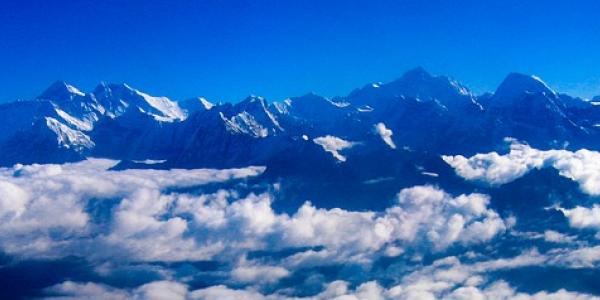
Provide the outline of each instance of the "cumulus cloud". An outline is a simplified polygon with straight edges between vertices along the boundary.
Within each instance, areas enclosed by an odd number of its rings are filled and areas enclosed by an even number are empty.
[[[546,230],[543,235],[544,239],[546,242],[559,243],[571,243],[575,241],[575,237],[564,234],[553,230]]]
[[[49,296],[44,299],[66,300],[70,299],[74,300],[79,299],[95,299],[118,300],[132,299],[157,300],[182,300],[189,299],[187,286],[181,283],[172,281],[156,281],[143,285],[132,290],[117,289],[106,285],[89,282],[87,283],[80,283],[67,281],[60,284],[47,288],[45,293]]]
[[[256,167],[225,170],[143,170],[107,171],[116,162],[105,160],[90,160],[73,164],[18,166],[0,169],[0,248],[4,253],[24,258],[58,258],[74,255],[88,259],[92,263],[115,264],[210,260],[224,262],[217,272],[220,277],[209,287],[193,290],[186,284],[188,279],[175,276],[173,270],[160,273],[163,280],[128,289],[118,289],[97,283],[65,282],[47,289],[48,297],[122,299],[283,299],[290,295],[290,289],[277,287],[305,270],[330,265],[357,265],[367,271],[382,257],[411,261],[417,255],[443,256],[446,250],[470,249],[474,245],[484,245],[508,229],[514,221],[504,219],[490,207],[490,196],[476,193],[452,195],[437,187],[426,185],[402,189],[387,209],[380,211],[354,211],[340,208],[326,209],[307,201],[291,214],[273,210],[274,196],[268,193],[241,195],[232,190],[222,190],[200,195],[173,189],[260,175],[264,169]],[[576,237],[548,229],[540,237],[560,248],[541,253],[533,250],[511,258],[462,262],[456,256],[440,260],[429,266],[413,267],[408,275],[404,274],[391,286],[384,286],[369,274],[357,282],[331,281],[308,299],[408,299],[418,297],[461,299],[505,295],[509,298],[582,297],[588,296],[563,290],[528,294],[520,293],[502,281],[490,282],[485,275],[489,272],[526,266],[596,267],[600,261],[599,247],[577,242]],[[596,208],[560,209],[569,219],[571,226],[578,228],[600,228]],[[297,249],[281,258],[255,258],[250,252],[276,253],[287,249]],[[104,268],[96,265],[95,273]]]
[[[93,246],[115,249],[109,245],[121,246],[127,244],[128,250],[148,259],[174,255],[167,253],[179,244],[183,253],[193,248],[192,241],[171,244],[187,227],[187,222],[178,217],[162,219],[160,215],[168,210],[168,206],[174,201],[174,196],[160,193],[166,188],[187,187],[259,175],[265,169],[260,167],[224,170],[141,170],[107,171],[116,161],[92,159],[83,162],[60,165],[17,165],[11,168],[0,168],[0,247],[5,253],[23,256],[61,256]],[[107,205],[106,213],[110,216],[108,225],[103,223],[101,216],[94,216],[90,209]],[[114,215],[110,213],[114,203]]]
[[[375,131],[382,139],[391,149],[396,149],[396,146],[392,139],[392,135],[393,133],[391,129],[386,128],[385,124],[380,122],[375,125],[374,128]]]
[[[581,206],[577,206],[571,209],[559,208],[557,209],[560,211],[568,218],[570,226],[581,229],[584,228],[592,228],[600,231],[600,205],[595,204],[590,208],[583,207]]]
[[[267,284],[274,283],[278,281],[282,278],[289,276],[290,272],[286,269],[282,267],[278,266],[271,266],[249,263],[243,260],[231,271],[231,278],[236,282],[242,283],[257,284]]]
[[[375,281],[364,282],[354,289],[349,287],[349,283],[344,281],[336,281],[327,285],[326,289],[317,295],[306,297],[293,297],[280,294],[263,294],[257,291],[249,289],[236,289],[221,285],[190,291],[185,289],[185,294],[166,294],[171,291],[165,292],[164,296],[170,296],[174,298],[165,298],[160,295],[148,295],[140,294],[138,290],[131,292],[119,290],[110,290],[102,286],[93,286],[94,290],[92,293],[90,283],[78,285],[88,290],[78,290],[74,289],[64,293],[63,296],[52,297],[44,299],[138,299],[160,300],[164,299],[227,300],[327,300],[335,299],[340,300],[374,300],[447,299],[462,299],[466,300],[475,299],[500,299],[541,300],[549,299],[560,300],[596,300],[600,298],[588,294],[573,292],[562,289],[554,292],[542,291],[531,294],[519,292],[503,281],[496,281],[484,287],[470,286],[463,286],[457,287],[444,282],[421,282],[415,285],[398,285],[388,289],[383,288]]]
[[[319,137],[313,139],[314,143],[321,146],[325,151],[331,153],[333,157],[342,162],[346,161],[346,157],[342,155],[339,151],[353,147],[356,144],[334,136],[328,135],[327,136]]]
[[[567,291],[563,289],[553,292],[542,291],[534,294],[520,293],[503,281],[495,282],[486,287],[481,288],[476,286],[462,286],[458,287],[442,282],[423,282],[413,285],[398,285],[388,289],[384,289],[376,282],[372,281],[361,284],[355,289],[350,289],[348,283],[341,281],[329,283],[326,290],[319,294],[311,297],[301,298],[286,297],[281,295],[258,295],[254,292],[245,290],[236,290],[220,287],[220,296],[230,293],[237,293],[238,298],[202,297],[208,289],[195,291],[192,295],[199,295],[198,299],[276,299],[321,300],[331,299],[346,300],[359,300],[366,299],[373,300],[398,299],[402,300],[417,299],[462,299],[466,300],[475,299],[508,299],[531,300],[554,299],[558,300],[577,299],[600,299],[591,295]]]
[[[382,256],[400,256],[408,249],[419,253],[440,252],[453,245],[466,246],[485,243],[506,230],[505,221],[489,205],[489,197],[482,194],[468,194],[453,196],[434,186],[418,186],[401,190],[392,206],[382,211],[352,211],[339,208],[325,209],[306,202],[293,213],[278,213],[272,208],[273,196],[268,193],[239,196],[236,191],[223,190],[201,195],[179,192],[173,189],[260,175],[264,168],[255,167],[223,170],[142,170],[108,171],[115,161],[93,159],[83,162],[60,165],[34,165],[0,169],[0,248],[4,253],[23,258],[61,258],[69,256],[83,257],[92,262],[128,263],[218,260],[226,263],[221,272],[229,282],[245,285],[273,285],[303,268],[333,264],[357,264],[366,267]],[[276,261],[264,261],[245,258],[253,251],[275,252],[287,249],[304,249]],[[123,293],[91,284],[84,291],[113,293],[117,297]],[[157,283],[136,290],[137,295],[144,292],[154,294]],[[66,283],[56,289],[68,290],[73,284]]]
[[[173,293],[173,299],[199,299],[206,300],[215,299],[284,300],[288,299],[305,300],[352,299],[360,300],[365,299],[373,300],[384,299],[539,299],[600,299],[592,295],[568,291],[564,289],[560,289],[554,292],[540,291],[533,293],[527,293],[519,292],[507,283],[501,280],[490,281],[485,273],[501,270],[505,270],[534,265],[541,263],[544,258],[534,251],[521,254],[513,258],[484,261],[468,264],[462,263],[458,257],[452,256],[439,259],[402,277],[398,282],[388,287],[382,286],[379,282],[371,280],[360,283],[351,288],[351,283],[341,280],[337,280],[324,284],[321,291],[311,296],[301,297],[293,297],[288,295],[283,291],[277,291],[267,294],[251,288],[234,288],[223,285],[216,285],[191,291],[184,285],[172,281],[153,282],[132,290],[119,290],[92,283],[78,283],[68,282],[49,288],[49,292],[57,293],[66,299],[82,299],[87,297],[98,298],[97,295],[107,299],[121,299],[125,296],[129,298],[137,299],[145,292],[152,290],[153,294],[147,294],[143,296],[152,296]],[[165,289],[164,293],[158,292],[161,287]],[[147,297],[143,299],[163,299],[159,298]]]
[[[26,205],[29,201],[29,196],[27,192],[14,184],[9,182],[0,181],[0,222],[7,222],[11,220],[20,216],[26,209]]]
[[[286,262],[290,265],[320,264],[342,260],[358,262],[368,262],[381,255],[403,252],[403,248],[421,248],[425,251],[441,251],[454,244],[469,245],[486,242],[506,229],[506,225],[497,213],[487,207],[490,198],[481,194],[462,195],[454,197],[437,188],[430,186],[419,186],[405,189],[398,194],[397,203],[383,212],[353,212],[337,208],[328,210],[315,208],[311,203],[306,203],[292,216],[281,216],[275,227],[274,236],[278,245],[287,245],[292,247],[309,246],[325,246],[321,251],[308,251],[291,256]]]
[[[460,155],[452,156],[442,156],[443,160],[455,169],[456,173],[465,179],[486,182],[493,185],[501,185],[515,180],[521,177],[533,169],[539,169],[545,167],[552,167],[558,170],[560,175],[575,181],[579,184],[582,191],[590,195],[600,195],[600,152],[583,149],[575,152],[564,150],[539,150],[512,140],[509,153],[502,155],[495,152],[484,154],[477,154],[469,158]]]

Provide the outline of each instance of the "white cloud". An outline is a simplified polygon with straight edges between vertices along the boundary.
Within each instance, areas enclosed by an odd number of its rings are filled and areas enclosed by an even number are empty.
[[[401,253],[405,247],[421,247],[439,252],[456,243],[466,245],[476,244],[488,241],[506,228],[504,222],[497,213],[487,207],[489,200],[487,196],[480,194],[461,195],[455,198],[437,188],[430,186],[419,186],[402,190],[399,194],[397,204],[380,213],[370,212],[353,212],[340,209],[318,209],[306,202],[293,216],[283,218],[277,225],[278,244],[293,246],[326,246],[323,251],[308,251],[292,256],[287,260],[290,265],[318,264],[342,260],[349,260],[357,262],[368,262],[378,255],[389,253]]]
[[[539,169],[543,167],[552,167],[558,170],[560,175],[576,181],[583,192],[592,195],[600,195],[600,152],[582,149],[575,152],[564,150],[538,150],[512,140],[509,154],[501,155],[495,152],[484,154],[477,154],[469,158],[460,155],[452,156],[442,156],[443,160],[455,169],[458,175],[468,180],[482,181],[495,185],[505,184],[521,177],[533,169]]]
[[[242,283],[257,284],[267,284],[274,283],[285,277],[289,276],[290,272],[286,269],[282,267],[278,266],[270,266],[248,263],[244,258],[231,272],[231,278],[236,282]]]
[[[17,165],[11,168],[0,168],[0,236],[0,246],[5,253],[23,256],[63,256],[96,246],[116,251],[121,245],[136,255],[145,259],[171,257],[176,253],[192,256],[193,240],[180,239],[181,233],[186,230],[187,222],[177,217],[166,219],[159,218],[175,200],[175,196],[161,194],[162,190],[171,187],[186,187],[257,175],[263,172],[264,168],[255,167],[225,170],[142,170],[106,171],[117,162],[108,160],[91,159],[83,162],[60,165]],[[99,224],[86,210],[90,205],[115,202],[116,208],[110,224]],[[111,251],[99,251],[94,255],[112,255]],[[179,252],[168,253],[176,246],[180,246]],[[173,243],[176,239],[181,243]]]
[[[346,161],[346,157],[339,153],[339,151],[353,147],[356,144],[334,136],[328,135],[327,136],[319,137],[313,139],[313,143],[320,145],[326,152],[330,152],[333,156],[333,157],[342,162]]]
[[[46,297],[45,299],[65,300],[70,299],[74,300],[79,299],[95,299],[118,300],[132,299],[147,300],[182,300],[189,299],[188,290],[187,286],[181,283],[172,281],[155,281],[136,288],[131,291],[113,288],[105,285],[94,283],[80,283],[67,281],[46,289],[46,293],[53,296]]]
[[[77,283],[69,282],[57,285],[47,290],[74,299],[92,298],[121,299],[125,296],[129,298],[138,299],[152,286],[153,295],[166,295],[173,293],[172,299],[194,299],[207,300],[211,299],[288,300],[323,300],[336,299],[343,300],[414,299],[517,299],[521,300],[546,299],[600,299],[591,295],[569,291],[562,289],[553,292],[541,291],[530,294],[517,291],[504,281],[499,280],[490,282],[486,276],[486,272],[512,269],[527,266],[538,265],[544,262],[545,258],[533,250],[512,258],[483,261],[470,264],[464,264],[456,257],[452,256],[439,259],[429,265],[421,267],[405,276],[401,277],[397,283],[386,288],[382,286],[376,281],[366,281],[358,284],[353,289],[348,281],[337,280],[324,284],[322,291],[314,295],[305,297],[293,297],[287,296],[281,291],[276,291],[271,294],[264,294],[250,287],[236,289],[221,284],[195,290],[188,290],[185,285],[170,281],[153,282],[130,291],[113,289],[108,287],[91,283]]]
[[[536,232],[523,232],[512,230],[511,233],[513,236],[528,239],[540,239],[550,243],[565,244],[577,243],[576,236],[568,235],[557,231],[551,230],[546,230],[542,233]]]
[[[471,255],[463,255],[466,263],[456,256],[449,256],[438,259],[427,265],[421,265],[409,273],[402,276],[392,285],[385,287],[375,281],[367,279],[354,285],[342,280],[335,280],[325,284],[320,292],[308,297],[294,297],[286,296],[291,290],[286,288],[273,290],[268,294],[261,292],[259,288],[253,285],[240,288],[232,288],[225,285],[216,285],[191,291],[183,284],[173,281],[162,281],[152,282],[130,290],[121,290],[98,284],[66,282],[47,289],[50,294],[63,296],[67,299],[99,298],[108,299],[164,299],[158,296],[163,296],[169,299],[285,299],[308,300],[343,299],[518,299],[600,299],[594,296],[560,289],[554,292],[540,291],[531,294],[519,292],[502,280],[490,281],[489,273],[498,271],[516,269],[531,266],[556,266],[572,268],[587,267],[595,267],[594,263],[600,260],[600,247],[585,247],[577,249],[558,249],[542,254],[533,249],[513,257],[482,260],[483,256]],[[257,276],[268,276],[268,270],[277,270],[269,267],[264,269],[258,268],[250,271],[249,281],[254,281]]]
[[[217,286],[213,286],[191,292],[190,299],[205,300],[219,299],[224,300],[262,300],[267,298],[260,293],[255,291],[241,289],[237,290],[235,289],[231,289],[223,285],[219,285]]]
[[[26,205],[29,201],[29,197],[28,193],[14,184],[9,182],[0,181],[0,222],[6,222],[18,217],[26,210]]]
[[[560,211],[568,218],[570,226],[581,229],[586,228],[592,228],[600,231],[600,205],[595,204],[590,208],[578,206],[571,209],[557,208]]]
[[[559,243],[571,243],[575,241],[575,237],[571,236],[552,230],[546,230],[544,233],[544,240],[548,242]]]
[[[210,194],[196,195],[164,190],[174,187],[186,187],[259,175],[263,168],[249,168],[226,170],[173,170],[167,171],[145,170],[106,171],[115,161],[90,160],[73,164],[20,166],[0,169],[0,247],[6,253],[27,258],[81,256],[93,262],[111,262],[117,264],[124,262],[211,260],[216,259],[230,263],[218,271],[224,280],[209,288],[192,291],[166,273],[165,278],[171,280],[154,282],[133,289],[119,290],[101,284],[67,282],[53,287],[47,291],[73,298],[137,299],[284,299],[284,294],[262,295],[264,285],[273,286],[300,269],[336,264],[359,264],[367,269],[372,262],[383,256],[400,257],[406,253],[439,253],[454,245],[467,246],[485,243],[505,231],[508,225],[489,205],[489,197],[478,193],[453,196],[434,186],[418,186],[401,190],[394,204],[382,211],[353,211],[339,208],[324,209],[307,202],[292,214],[278,213],[272,209],[273,197],[269,194],[240,196],[234,191],[220,190]],[[396,287],[384,288],[374,281],[367,281],[355,286],[343,281],[333,281],[311,299],[387,299],[429,295],[436,298],[490,293],[487,287],[481,287],[483,273],[492,270],[553,261],[536,253],[524,257],[465,265],[450,261],[437,263],[435,272],[424,268],[405,278]],[[250,251],[276,251],[294,247],[309,248],[287,257],[270,261],[245,259]],[[554,264],[582,264],[583,256],[563,252],[560,259],[554,259]],[[111,204],[100,217],[90,206]],[[224,283],[243,288],[233,289],[217,284]]]
[[[374,130],[391,149],[396,149],[396,146],[392,139],[393,131],[387,128],[386,128],[385,124],[380,122],[376,124]]]
[[[90,299],[123,300],[130,299],[128,291],[121,290],[104,285],[90,282],[88,283],[80,283],[69,281],[65,281],[64,283],[58,284],[46,289],[46,293],[50,295],[57,295],[55,296],[49,296],[44,299],[59,299],[63,300]]]
[[[435,187],[419,186],[401,190],[395,204],[382,212],[319,208],[307,202],[291,215],[274,211],[272,207],[273,198],[270,194],[250,195],[240,199],[236,192],[221,190],[211,194],[197,195],[164,191],[173,187],[186,187],[259,175],[264,169],[252,168],[224,170],[141,170],[107,171],[116,162],[105,160],[90,160],[74,164],[18,166],[0,169],[1,194],[0,203],[0,247],[5,253],[26,258],[57,258],[75,255],[94,261],[172,261],[205,260],[241,261],[226,270],[232,282],[249,283],[273,283],[306,266],[345,263],[369,264],[381,256],[399,256],[408,248],[423,252],[442,251],[454,244],[467,246],[486,242],[505,230],[506,225],[496,212],[488,208],[489,198],[481,193],[454,197]],[[293,247],[310,248],[273,264],[240,260],[250,251],[276,251]]]
[[[489,206],[489,196],[475,193],[453,196],[434,186],[417,186],[401,190],[393,204],[383,211],[354,211],[338,208],[324,210],[307,201],[294,214],[278,213],[272,208],[273,196],[268,193],[241,197],[234,191],[220,190],[210,194],[197,195],[174,191],[170,188],[187,187],[259,175],[265,169],[256,167],[225,170],[144,170],[106,171],[115,161],[93,159],[73,164],[20,166],[0,169],[0,250],[11,255],[27,258],[56,258],[74,255],[96,262],[120,263],[158,261],[220,260],[228,263],[218,271],[222,281],[204,289],[190,290],[185,283],[187,279],[177,278],[169,271],[161,273],[166,281],[156,281],[132,289],[116,289],[102,284],[65,282],[48,289],[49,296],[64,296],[68,299],[284,299],[290,290],[264,289],[276,285],[299,270],[331,264],[358,264],[368,272],[371,263],[383,256],[401,257],[407,253],[422,255],[429,253],[442,254],[449,246],[483,245],[506,230],[513,221],[504,220]],[[533,249],[516,257],[463,263],[456,257],[441,259],[428,266],[415,267],[413,272],[398,279],[394,286],[383,287],[366,274],[364,282],[331,281],[320,293],[307,299],[399,299],[430,298],[465,299],[488,298],[499,295],[506,298],[533,299],[588,296],[562,290],[529,294],[519,293],[503,282],[487,282],[486,272],[532,265],[554,265],[564,267],[595,267],[600,261],[600,247],[575,247],[575,237],[549,230],[542,235],[545,240],[557,243],[567,243],[569,247],[541,254]],[[598,207],[562,209],[574,228],[600,228]],[[250,251],[276,251],[294,247],[308,248],[284,258],[268,260],[248,259]],[[231,284],[235,289],[218,283]],[[93,209],[98,205],[107,209]]]
[[[156,281],[146,284],[145,284],[135,290],[131,298],[136,299],[159,300],[183,300],[187,299],[188,291],[187,286],[183,284],[178,282],[168,281]]]

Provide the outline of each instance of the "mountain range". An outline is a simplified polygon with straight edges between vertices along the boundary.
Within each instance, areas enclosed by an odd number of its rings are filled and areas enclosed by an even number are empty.
[[[58,163],[81,160],[87,157],[104,157],[122,160],[131,164],[137,161],[164,161],[161,165],[171,167],[228,167],[255,164],[270,165],[282,160],[326,159],[340,164],[342,155],[327,155],[327,145],[317,143],[319,137],[332,137],[325,142],[333,142],[335,138],[345,141],[361,154],[393,151],[378,135],[376,129],[377,123],[394,135],[390,136],[401,152],[413,151],[436,154],[473,153],[502,147],[504,137],[511,137],[541,148],[556,147],[599,148],[600,120],[600,103],[569,96],[552,90],[539,77],[510,73],[493,94],[475,95],[460,83],[446,76],[433,76],[420,67],[407,72],[398,79],[388,83],[373,83],[357,89],[346,96],[329,99],[313,94],[290,98],[280,102],[269,103],[263,97],[251,96],[238,103],[212,103],[202,97],[176,102],[164,97],[154,97],[124,84],[100,84],[91,93],[83,92],[71,85],[60,81],[54,83],[35,99],[15,102],[0,105],[0,164],[6,167],[17,163]]]
[[[362,195],[389,197],[401,187],[434,182],[433,176],[452,178],[453,170],[441,159],[441,155],[471,155],[484,152],[508,150],[507,137],[540,149],[600,149],[600,103],[597,98],[591,100],[574,97],[554,91],[538,77],[515,73],[509,74],[494,92],[477,95],[451,77],[432,75],[422,68],[415,68],[390,83],[373,83],[354,90],[346,96],[328,99],[312,93],[271,103],[259,96],[250,96],[237,103],[213,103],[201,97],[178,101],[149,95],[125,84],[100,84],[91,92],[83,92],[71,85],[60,81],[53,84],[36,99],[0,104],[0,165],[76,162],[91,157],[111,158],[121,162],[112,169],[148,168],[157,169],[225,168],[258,165],[268,167],[264,177],[281,182],[283,188],[296,198],[287,202],[290,207],[314,196],[333,202],[350,198],[359,206],[370,203],[374,206],[386,205],[362,199]]]
[[[417,287],[439,275],[443,287],[447,279],[457,277],[457,285],[472,284],[462,272],[481,269],[493,281],[501,281],[530,293],[545,290],[564,294],[565,290],[598,294],[599,231],[600,166],[600,98],[582,99],[554,91],[538,77],[511,72],[493,93],[477,95],[451,77],[432,75],[418,67],[391,82],[367,84],[342,97],[326,98],[312,93],[274,103],[253,95],[237,103],[213,103],[201,97],[178,101],[152,96],[127,85],[102,83],[89,93],[64,82],[55,82],[36,99],[0,104],[0,218],[5,224],[1,240],[0,295],[2,299],[33,297],[57,291],[45,288],[67,281],[71,285],[92,280],[126,290],[166,273],[196,290],[233,283],[235,288],[258,283],[264,293],[297,288],[299,296],[312,291],[304,287],[339,278],[353,282],[373,280],[392,285],[419,273],[425,280],[416,281]],[[136,255],[129,262],[121,253],[158,253],[166,256],[149,256],[147,264]],[[190,256],[188,235],[201,253],[214,253],[215,257]],[[281,280],[261,282],[259,275],[281,272]],[[46,253],[70,256],[56,261],[46,259]],[[115,271],[103,272],[108,264],[118,266]],[[35,260],[18,256],[33,252]],[[237,274],[251,274],[261,271],[245,280]],[[71,291],[91,289],[66,287]]]

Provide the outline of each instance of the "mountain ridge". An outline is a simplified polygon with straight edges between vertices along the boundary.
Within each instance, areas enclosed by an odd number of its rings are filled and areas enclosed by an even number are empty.
[[[332,136],[355,143],[361,151],[370,152],[382,145],[371,145],[375,126],[380,123],[391,131],[400,149],[436,154],[453,153],[468,153],[500,147],[505,137],[512,137],[542,148],[557,147],[577,147],[600,148],[600,144],[592,141],[600,135],[600,107],[589,101],[554,92],[539,77],[510,72],[493,94],[475,95],[457,81],[447,76],[433,75],[419,67],[388,83],[369,84],[354,90],[346,96],[328,99],[312,93],[278,102],[269,102],[260,96],[250,96],[239,102],[214,104],[202,97],[178,101],[150,95],[124,84],[101,83],[91,92],[84,92],[63,81],[56,81],[39,96],[32,100],[13,102],[0,105],[0,117],[9,121],[0,122],[0,165],[9,165],[25,161],[36,163],[36,159],[23,159],[28,153],[13,153],[26,146],[13,145],[21,134],[45,142],[44,147],[63,154],[66,160],[96,156],[124,160],[158,159],[167,161],[166,165],[176,167],[223,167],[250,164],[268,164],[285,152],[301,160],[303,155],[314,156],[299,151],[303,142],[322,136]],[[55,133],[56,143],[49,138],[47,129]],[[61,162],[60,155],[49,162]],[[311,151],[323,151],[314,146]]]

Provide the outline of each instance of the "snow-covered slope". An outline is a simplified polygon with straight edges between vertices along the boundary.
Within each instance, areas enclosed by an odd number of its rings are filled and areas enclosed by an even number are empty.
[[[193,98],[180,101],[178,103],[179,106],[185,114],[189,116],[190,115],[196,112],[209,110],[215,106],[216,105],[212,103],[205,98],[203,97],[196,97],[198,98]]]
[[[172,101],[166,97],[155,97],[133,88],[126,84],[110,84],[102,83],[94,91],[94,96],[106,109],[107,115],[112,116],[118,116],[128,109],[136,109],[153,116],[157,121],[167,122],[180,121],[186,118],[183,110],[178,106],[177,102]]]
[[[418,67],[389,83],[370,84],[355,90],[347,96],[329,99],[313,94],[290,98],[269,104],[263,97],[251,96],[237,103],[214,104],[202,97],[176,102],[164,97],[155,97],[124,84],[101,83],[91,92],[85,92],[65,82],[57,81],[35,99],[0,105],[0,153],[4,153],[4,164],[26,161],[49,160],[42,154],[27,154],[33,144],[47,152],[54,151],[54,159],[73,159],[94,156],[136,160],[166,160],[166,164],[179,167],[202,166],[233,166],[248,163],[273,164],[277,161],[294,159],[301,161],[315,159],[321,163],[325,160],[344,157],[345,163],[355,163],[354,156],[391,154],[396,151],[412,151],[428,153],[467,153],[498,147],[506,136],[512,136],[541,147],[574,145],[600,149],[600,107],[593,101],[586,101],[556,92],[536,76],[510,73],[495,92],[477,97],[457,81],[445,76],[435,76]],[[319,145],[306,142],[326,136],[335,137],[361,146],[345,149],[341,156],[327,156]],[[379,124],[385,124],[385,133],[393,132],[393,142],[382,143],[381,131],[374,130]]]

